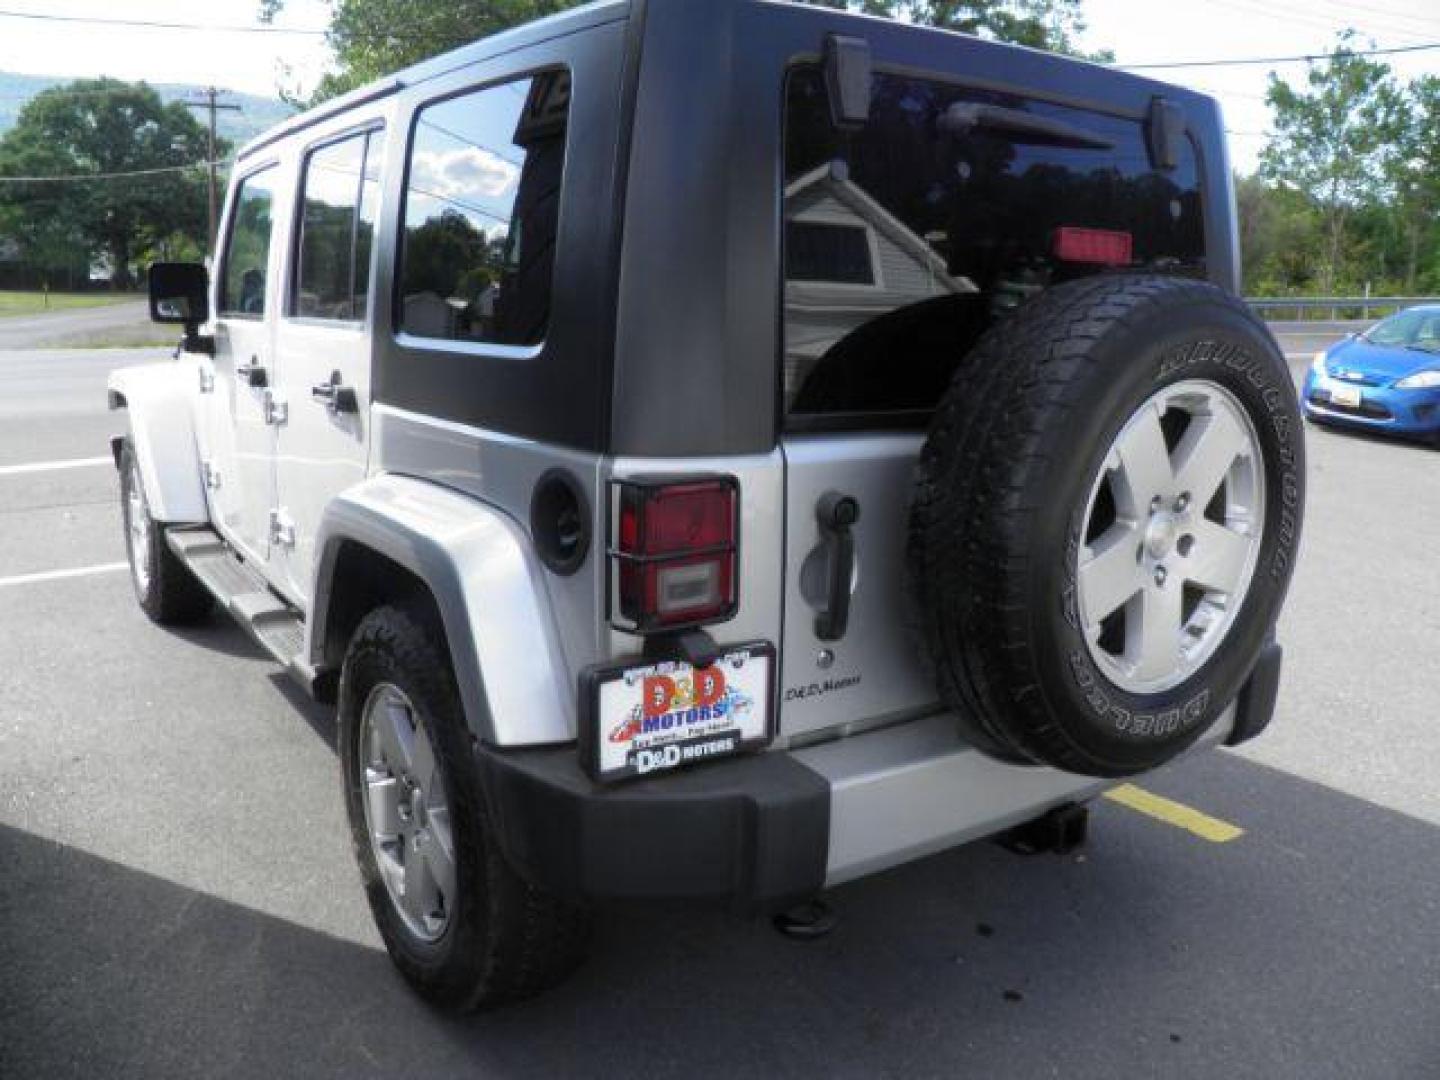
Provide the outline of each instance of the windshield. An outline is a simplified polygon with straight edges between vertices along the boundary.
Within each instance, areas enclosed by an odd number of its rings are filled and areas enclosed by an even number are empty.
[[[1428,308],[1403,311],[1383,320],[1361,335],[1361,339],[1374,344],[1406,347],[1429,352],[1440,352],[1440,309]]]

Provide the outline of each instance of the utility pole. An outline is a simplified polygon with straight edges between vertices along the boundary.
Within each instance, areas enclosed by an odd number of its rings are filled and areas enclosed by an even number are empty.
[[[239,112],[243,110],[239,104],[217,102],[217,97],[222,92],[212,85],[200,91],[205,100],[183,102],[187,107],[208,109],[208,152],[207,156],[209,180],[208,193],[209,236],[210,250],[214,252],[217,230],[218,182],[216,155],[217,131],[217,112],[221,110]]]

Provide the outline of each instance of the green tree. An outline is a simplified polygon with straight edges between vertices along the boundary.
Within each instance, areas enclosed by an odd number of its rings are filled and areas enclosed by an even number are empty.
[[[486,236],[458,211],[448,209],[429,219],[417,228],[408,229],[405,238],[405,271],[403,287],[408,294],[432,292],[444,299],[463,294],[469,300],[490,281],[475,278],[472,273],[485,265],[487,248]],[[470,293],[464,292],[467,287],[475,290]]]
[[[0,182],[0,217],[12,227],[21,243],[41,254],[82,248],[90,258],[103,255],[112,269],[115,288],[127,287],[132,281],[132,265],[140,252],[175,242],[176,235],[203,239],[207,227],[203,172],[199,169],[100,179],[100,175],[175,168],[203,161],[207,150],[205,130],[180,103],[165,105],[150,86],[105,78],[79,81],[46,90],[26,104],[13,127],[0,142],[0,177],[97,176],[93,179]]]
[[[332,15],[327,37],[340,69],[324,77],[310,100],[312,105],[411,64],[517,24],[575,6],[578,0],[328,0]],[[1074,37],[1084,29],[1080,0],[806,0],[824,6],[907,20],[1050,50],[1078,54]],[[285,0],[260,0],[261,19],[270,20],[284,7]],[[1112,59],[1109,52],[1093,55],[1094,59]]]
[[[1348,225],[1356,210],[1377,196],[1390,169],[1390,160],[1404,128],[1404,101],[1387,65],[1356,54],[1351,45],[1355,34],[1346,30],[1326,60],[1309,65],[1305,88],[1298,89],[1272,73],[1266,99],[1274,111],[1274,134],[1262,154],[1261,172],[1268,179],[1314,198],[1323,224],[1325,241],[1318,284],[1324,293],[1333,291],[1342,266]]]
[[[1428,75],[1415,80],[1407,90],[1408,114],[1390,162],[1390,180],[1395,196],[1394,204],[1404,258],[1402,275],[1404,292],[1412,296],[1417,288],[1423,254],[1433,245],[1440,208],[1440,76]]]
[[[1085,28],[1082,12],[1082,0],[804,0],[829,7],[885,17],[900,18],[919,24],[963,32],[991,39],[1100,60],[1114,60],[1109,50],[1094,54],[1083,53],[1075,41]]]

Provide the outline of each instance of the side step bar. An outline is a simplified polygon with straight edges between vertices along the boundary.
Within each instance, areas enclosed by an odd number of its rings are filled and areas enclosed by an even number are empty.
[[[316,677],[304,654],[304,620],[302,615],[273,592],[260,574],[241,559],[210,526],[171,528],[165,534],[167,544],[214,596],[217,601],[267,653],[284,666],[313,697],[317,695]]]

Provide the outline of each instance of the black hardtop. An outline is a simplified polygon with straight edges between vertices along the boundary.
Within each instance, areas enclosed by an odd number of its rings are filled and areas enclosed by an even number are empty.
[[[446,419],[583,450],[640,456],[699,456],[770,452],[781,431],[777,360],[781,349],[784,92],[787,74],[800,64],[819,62],[830,34],[864,39],[877,72],[905,73],[1143,121],[1157,97],[1177,106],[1193,144],[1204,198],[1204,242],[1208,277],[1232,293],[1240,280],[1231,181],[1219,105],[1203,94],[1098,64],[957,33],[778,0],[602,0],[489,37],[414,66],[297,116],[245,146],[240,158],[375,99],[401,93],[407,103],[399,124],[409,126],[411,105],[448,92],[472,71],[478,84],[561,62],[577,71],[567,148],[549,336],[535,357],[510,357],[475,347],[406,342],[387,331],[391,303],[376,299],[376,400]],[[376,283],[383,292],[392,286],[390,267],[381,266]],[[394,260],[393,238],[380,239],[381,260]]]

